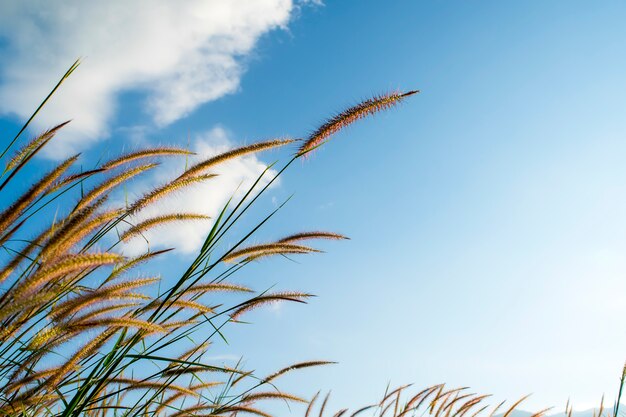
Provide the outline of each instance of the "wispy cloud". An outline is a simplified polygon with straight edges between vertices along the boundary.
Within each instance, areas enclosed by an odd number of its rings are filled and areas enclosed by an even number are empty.
[[[136,1],[113,0],[94,2],[71,0],[60,2],[27,0],[3,3],[0,15],[0,50],[5,58],[0,64],[0,113],[11,113],[23,118],[28,116],[74,59],[80,56],[85,58],[83,67],[76,72],[35,122],[36,127],[45,128],[70,118],[74,121],[47,156],[59,157],[106,136],[110,129],[109,123],[116,111],[118,94],[125,91],[140,90],[146,93],[145,107],[157,127],[169,124],[191,112],[202,104],[236,91],[243,71],[242,58],[251,52],[260,36],[269,31],[286,25],[294,8],[291,0],[228,0],[171,2],[166,0]]]
[[[215,219],[230,197],[234,196],[235,200],[243,196],[267,166],[255,156],[251,155],[228,161],[217,166],[214,171],[217,177],[173,194],[162,201],[140,212],[132,221],[137,222],[153,216],[181,212],[203,214]],[[125,245],[125,254],[136,254],[149,249],[173,247],[184,253],[192,253],[199,249],[213,224],[213,220],[203,221],[204,220],[166,225],[146,233],[141,237],[135,238]],[[199,160],[203,160],[232,148],[234,143],[229,132],[222,127],[218,126],[195,137],[191,147],[197,154],[188,162],[191,164]],[[184,162],[177,165],[169,165],[143,183],[138,185],[133,193],[138,195],[141,191],[166,181],[181,173],[184,167]],[[277,173],[273,170],[269,170],[256,187],[264,187]]]
[[[216,355],[204,357],[207,362],[218,361],[234,362],[238,362],[242,360],[242,356],[239,356],[231,354],[225,354],[221,355]]]

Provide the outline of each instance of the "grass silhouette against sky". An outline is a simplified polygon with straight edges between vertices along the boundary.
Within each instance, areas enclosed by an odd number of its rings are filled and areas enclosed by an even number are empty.
[[[259,286],[296,287],[319,295],[308,307],[290,306],[258,313],[258,324],[231,331],[225,364],[238,360],[240,353],[253,368],[269,371],[298,360],[325,358],[341,364],[292,377],[302,392],[333,388],[337,406],[366,403],[381,393],[387,381],[425,386],[443,381],[512,399],[533,391],[528,407],[560,405],[570,396],[578,409],[597,404],[604,391],[610,399],[623,362],[626,336],[619,325],[624,316],[626,227],[624,111],[626,60],[625,6],[619,2],[590,3],[574,1],[508,3],[418,2],[328,2],[325,6],[277,4],[237,47],[223,46],[220,53],[241,63],[228,84],[205,79],[221,87],[186,113],[164,115],[146,104],[146,96],[174,100],[151,86],[177,79],[170,73],[146,81],[146,72],[126,73],[115,88],[93,86],[93,94],[114,91],[109,117],[83,126],[91,141],[82,144],[79,131],[65,146],[82,150],[92,161],[111,150],[145,144],[191,145],[208,152],[277,135],[306,136],[324,116],[380,91],[418,88],[423,92],[409,104],[348,129],[270,191],[278,202],[298,190],[283,210],[281,220],[268,229],[268,240],[298,229],[331,229],[351,237],[351,241],[327,246],[328,254],[289,262],[260,263],[253,271]],[[72,48],[55,54],[56,41],[71,35],[76,20],[42,26],[51,44],[37,44],[28,29],[16,30],[6,22],[23,12],[7,9],[1,30],[3,57],[32,41],[33,50],[1,62],[0,96],[5,97],[20,77],[40,77],[42,87],[24,105],[32,110],[75,57],[85,56],[79,72],[88,74],[102,49],[88,50],[98,36],[124,43],[134,33],[104,33],[98,23],[88,22],[89,32]],[[232,168],[232,184],[247,178],[278,158],[272,154]],[[49,112],[57,123],[81,116],[53,105]],[[21,125],[15,115],[6,114],[0,122],[0,131],[12,132]],[[77,75],[73,95],[88,89]],[[105,104],[86,101],[84,107],[106,109]],[[265,341],[251,347],[246,342],[248,337]],[[175,255],[163,267],[177,269]],[[51,162],[39,159],[41,170]]]

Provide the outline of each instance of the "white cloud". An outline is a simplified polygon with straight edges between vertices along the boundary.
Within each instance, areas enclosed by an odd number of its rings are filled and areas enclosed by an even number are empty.
[[[182,212],[208,215],[214,220],[229,198],[234,195],[236,201],[246,192],[267,166],[254,155],[250,155],[221,164],[213,171],[218,177],[173,194],[141,212],[134,218],[132,222],[159,215]],[[213,220],[181,222],[160,227],[144,234],[145,239],[141,237],[133,239],[124,246],[124,252],[129,255],[141,253],[148,249],[174,247],[182,253],[193,253],[199,249],[213,224]],[[233,142],[224,128],[218,126],[198,136],[192,145],[192,149],[197,153],[189,162],[189,164],[206,159],[233,147]],[[134,194],[138,195],[149,187],[164,183],[174,175],[182,173],[183,164],[178,164],[178,173],[174,166],[167,166],[157,170],[160,172],[139,186]],[[269,170],[258,184],[257,189],[264,186],[276,175],[276,171]],[[163,174],[168,172],[169,176]]]
[[[74,121],[59,139],[50,156],[59,157],[109,134],[108,123],[116,112],[116,98],[122,91],[141,90],[147,94],[146,107],[157,126],[163,126],[187,115],[203,103],[213,100],[237,90],[243,69],[241,58],[250,53],[259,37],[269,31],[286,25],[294,8],[291,0],[188,0],[183,2],[164,0],[123,0],[91,1],[69,0],[61,2],[28,0],[2,3],[0,13],[0,49],[5,57],[0,64],[0,113],[13,113],[23,119],[30,114],[76,57],[84,57],[84,64],[69,80],[35,121],[35,127],[43,129],[70,118]]]

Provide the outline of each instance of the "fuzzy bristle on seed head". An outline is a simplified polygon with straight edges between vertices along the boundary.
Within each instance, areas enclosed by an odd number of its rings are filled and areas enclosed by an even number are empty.
[[[407,97],[420,92],[416,90],[412,90],[405,93],[395,92],[379,95],[366,100],[341,112],[330,119],[322,125],[310,135],[299,149],[297,156],[302,156],[321,145],[331,136],[347,126],[360,119],[390,108],[398,104]]]

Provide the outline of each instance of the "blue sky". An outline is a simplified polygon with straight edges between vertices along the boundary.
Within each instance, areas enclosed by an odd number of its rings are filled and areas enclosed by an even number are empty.
[[[604,392],[612,399],[626,351],[625,315],[626,273],[626,123],[623,115],[626,108],[626,5],[618,1],[594,2],[331,1],[318,5],[267,0],[253,7],[240,4],[238,12],[200,19],[195,31],[218,45],[213,49],[199,46],[180,53],[188,27],[173,24],[155,32],[142,13],[143,2],[98,21],[89,21],[102,12],[76,7],[80,22],[35,13],[31,5],[7,7],[2,35],[0,130],[8,138],[75,56],[86,57],[74,81],[43,117],[39,128],[73,117],[75,126],[48,160],[73,150],[84,150],[86,160],[145,144],[198,144],[212,148],[277,136],[304,136],[332,113],[380,91],[418,89],[423,92],[392,111],[350,127],[286,175],[259,208],[258,216],[292,194],[296,195],[257,239],[272,239],[293,231],[316,229],[335,230],[353,238],[348,242],[323,244],[326,255],[259,263],[244,276],[261,286],[307,290],[318,295],[308,306],[286,306],[254,314],[254,325],[232,327],[228,347],[216,347],[216,355],[244,356],[249,366],[265,372],[302,359],[333,359],[340,365],[307,372],[289,378],[301,395],[332,388],[334,408],[366,404],[381,395],[387,383],[426,385],[444,381],[509,399],[533,392],[527,408],[564,405],[569,396],[577,409],[596,404]],[[275,152],[233,167],[229,172],[237,181],[264,164],[289,155]],[[129,32],[108,30],[106,24],[120,20],[137,23]],[[173,270],[190,256],[182,253],[167,260]],[[10,22],[45,22],[38,29]],[[158,21],[168,8],[146,13]],[[163,103],[176,103],[176,111],[159,107]],[[210,31],[232,17],[234,24]],[[148,34],[164,36],[151,44]]]

